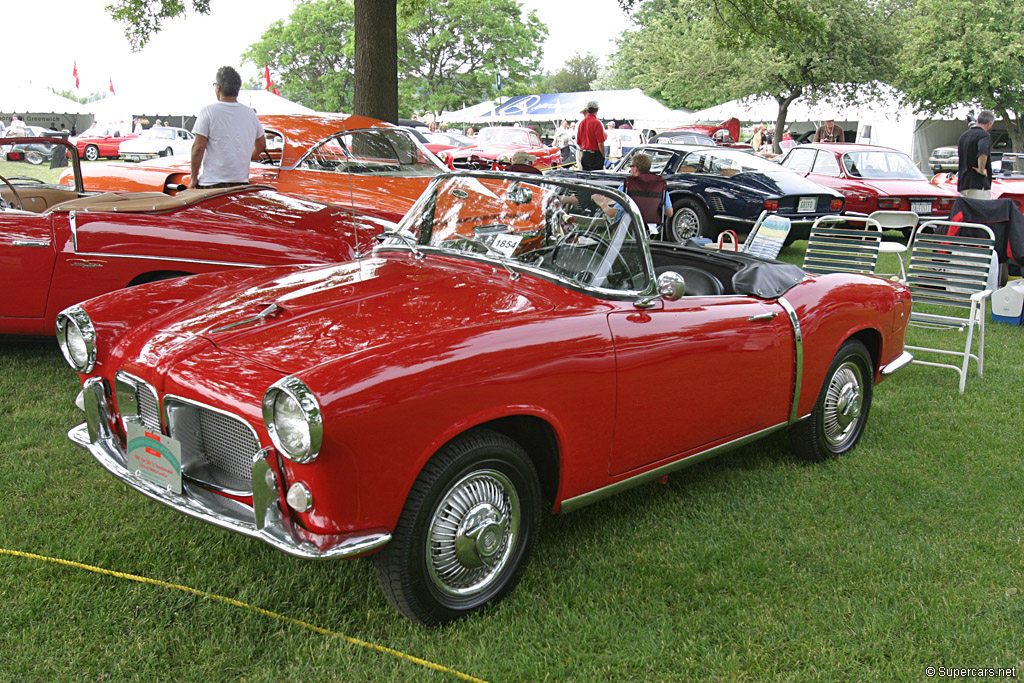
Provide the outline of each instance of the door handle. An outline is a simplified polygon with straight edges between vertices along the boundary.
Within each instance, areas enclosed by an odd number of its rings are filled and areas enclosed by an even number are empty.
[[[778,316],[778,312],[769,312],[763,314],[755,315],[748,318],[750,322],[771,320]]]
[[[48,241],[22,240],[16,240],[12,242],[14,246],[29,247],[48,247],[52,244]]]

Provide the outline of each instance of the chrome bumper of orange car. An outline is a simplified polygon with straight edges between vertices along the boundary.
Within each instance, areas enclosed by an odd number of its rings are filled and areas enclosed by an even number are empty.
[[[291,555],[311,559],[342,559],[363,554],[381,547],[390,540],[390,533],[372,533],[349,537],[325,550],[320,550],[307,541],[298,540],[285,528],[275,492],[267,491],[265,458],[256,459],[253,470],[254,500],[258,508],[265,510],[258,523],[252,506],[218,494],[187,481],[182,481],[182,494],[177,494],[140,477],[128,469],[125,449],[109,428],[110,415],[102,380],[93,377],[85,382],[82,395],[87,421],[68,431],[69,439],[87,450],[109,472],[139,492],[185,514],[238,533],[258,539]]]

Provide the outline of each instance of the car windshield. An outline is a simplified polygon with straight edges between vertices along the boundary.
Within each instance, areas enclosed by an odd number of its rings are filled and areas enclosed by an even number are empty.
[[[510,271],[530,270],[581,287],[618,293],[643,291],[648,287],[650,267],[645,244],[633,204],[617,192],[585,184],[516,178],[506,174],[484,173],[448,175],[435,180],[397,227],[397,234],[387,238],[382,248],[433,248],[446,253],[494,260]]]
[[[162,127],[155,127],[143,131],[140,135],[141,138],[148,139],[175,139],[175,129]]]
[[[477,138],[477,144],[493,143],[514,145],[531,146],[531,140],[530,131],[526,129],[510,127],[488,127],[479,131]]]
[[[850,176],[867,179],[900,179],[927,180],[908,156],[902,153],[893,151],[860,151],[845,153],[842,158],[844,166]]]
[[[729,175],[733,173],[750,172],[776,172],[783,170],[781,166],[762,157],[740,150],[729,148],[712,148],[687,152],[680,163],[680,168],[692,168],[693,172]]]
[[[73,173],[68,182],[71,187],[59,185],[60,175],[72,169],[74,145],[59,138],[49,138],[18,144],[0,144],[0,175],[11,184],[0,181],[0,210],[19,209],[40,213],[53,204],[63,200],[77,197]]]
[[[406,131],[393,129],[373,129],[338,133],[321,142],[300,161],[298,167],[307,170],[336,173],[398,177],[417,177],[437,175],[449,170]]]

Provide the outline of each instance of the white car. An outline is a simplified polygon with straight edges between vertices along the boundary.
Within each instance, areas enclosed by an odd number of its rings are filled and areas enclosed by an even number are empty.
[[[161,157],[189,155],[191,150],[194,139],[193,133],[182,128],[170,127],[155,127],[142,131],[139,137],[122,142],[119,149],[120,158],[127,161],[139,161]]]

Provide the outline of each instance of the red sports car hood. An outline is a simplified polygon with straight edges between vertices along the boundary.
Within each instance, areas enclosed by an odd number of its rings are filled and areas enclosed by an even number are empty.
[[[861,179],[854,181],[857,185],[872,189],[882,196],[942,196],[950,194],[944,189],[939,189],[927,180],[903,179]]]
[[[490,324],[553,307],[550,301],[533,290],[512,282],[504,270],[481,264],[461,262],[434,255],[418,261],[404,255],[391,255],[329,266],[300,269],[268,281],[244,280],[234,291],[176,308],[169,316],[155,322],[154,327],[174,334],[204,336],[218,347],[289,374],[346,356],[384,345],[418,344],[434,333]]]

